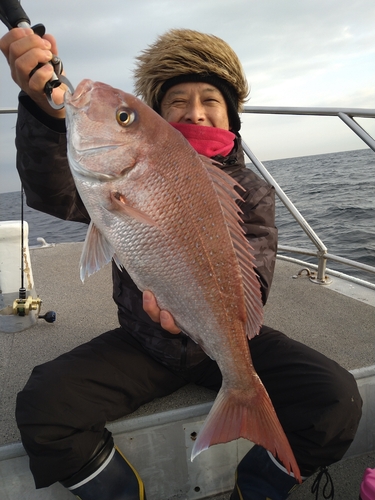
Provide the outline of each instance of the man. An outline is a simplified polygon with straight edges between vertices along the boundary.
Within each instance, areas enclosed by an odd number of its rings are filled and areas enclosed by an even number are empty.
[[[16,415],[24,446],[30,458],[30,467],[38,489],[59,481],[82,500],[144,499],[145,495],[143,484],[138,474],[114,444],[104,424],[132,412],[142,404],[170,393],[191,381],[218,391],[221,384],[221,375],[216,363],[176,327],[168,311],[160,311],[151,292],[141,294],[125,270],[121,271],[113,265],[114,299],[118,306],[120,328],[106,333],[56,359],[35,368],[23,391],[18,396]],[[241,204],[244,231],[255,253],[256,270],[265,304],[273,277],[277,242],[277,231],[274,225],[274,190],[244,165],[239,132],[241,125],[239,113],[248,94],[248,87],[240,62],[231,48],[219,38],[189,30],[172,30],[159,38],[138,57],[135,78],[135,91],[165,119],[181,131],[197,151],[220,162],[224,170],[245,188]],[[361,401],[355,381],[347,371],[317,352],[264,325],[259,335],[250,341],[253,363],[267,390],[296,457],[303,477],[307,477],[320,467],[340,460],[354,438],[361,414]],[[48,35],[42,40],[28,30],[15,29],[3,37],[0,46],[9,62],[14,80],[21,88],[16,144],[18,152],[17,165],[30,206],[64,219],[89,222],[89,217],[75,188],[67,163],[64,112],[50,109],[43,93],[44,86],[52,74],[48,64],[29,76],[38,63],[46,63],[57,50],[54,39]],[[297,485],[296,481],[271,454],[259,446],[254,446],[238,465],[232,500],[282,500]],[[54,91],[54,102],[61,102],[63,89]]]

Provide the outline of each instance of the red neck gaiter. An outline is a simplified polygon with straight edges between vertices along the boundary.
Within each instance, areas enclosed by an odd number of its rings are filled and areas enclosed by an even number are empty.
[[[234,140],[236,136],[232,132],[222,129],[213,127],[201,126],[192,124],[180,123],[169,123],[187,139],[190,144],[198,153],[211,158],[217,155],[226,156],[230,153],[234,146]]]

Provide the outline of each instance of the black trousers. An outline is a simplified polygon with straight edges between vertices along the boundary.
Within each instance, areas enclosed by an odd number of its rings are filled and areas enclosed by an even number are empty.
[[[208,357],[194,368],[172,371],[155,360],[121,327],[102,335],[45,364],[35,367],[24,389],[18,394],[16,416],[23,444],[30,458],[30,467],[38,489],[70,477],[86,464],[100,440],[106,423],[130,414],[140,406],[156,398],[168,395],[190,382],[218,391],[221,385],[221,373],[216,363]],[[260,334],[249,342],[255,368],[267,389],[303,474],[308,475],[318,467],[340,460],[353,440],[360,419],[362,403],[355,380],[350,373],[325,356],[271,328],[263,327]]]

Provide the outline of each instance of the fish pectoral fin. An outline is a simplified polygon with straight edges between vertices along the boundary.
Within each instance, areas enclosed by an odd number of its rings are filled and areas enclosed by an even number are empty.
[[[124,195],[118,192],[112,192],[111,195],[112,206],[109,210],[111,213],[116,214],[121,217],[126,216],[124,217],[134,219],[140,223],[152,226],[156,226],[157,224],[148,214],[131,205]]]
[[[86,276],[90,276],[96,272],[109,262],[114,256],[114,252],[113,248],[107,240],[92,222],[91,222],[88,229],[81,256],[80,263],[80,277],[83,283]]]

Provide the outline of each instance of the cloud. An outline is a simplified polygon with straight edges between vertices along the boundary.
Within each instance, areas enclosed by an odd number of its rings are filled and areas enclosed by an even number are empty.
[[[23,0],[22,4],[34,24],[41,21],[58,41],[59,50],[68,76],[75,86],[84,78],[102,81],[132,92],[132,72],[135,56],[159,35],[171,28],[185,27],[214,34],[226,40],[239,55],[251,86],[250,105],[303,106],[374,107],[375,97],[375,31],[372,26],[375,15],[375,3],[371,0],[233,0],[192,0],[185,2],[170,0],[144,0],[135,2],[92,0],[66,0],[62,3]],[[326,120],[318,127],[298,118],[281,122],[279,117],[273,120],[257,117],[245,119],[252,125],[244,125],[244,130],[263,159],[298,156],[305,153],[312,154],[364,147],[355,136],[350,139],[340,123],[337,129]],[[18,90],[10,77],[5,59],[0,57],[0,107],[16,106]],[[14,156],[14,148],[7,132],[5,145],[0,151],[12,149],[7,155]],[[0,34],[6,33],[5,27],[0,28]],[[306,127],[305,133],[300,132],[302,125]]]

